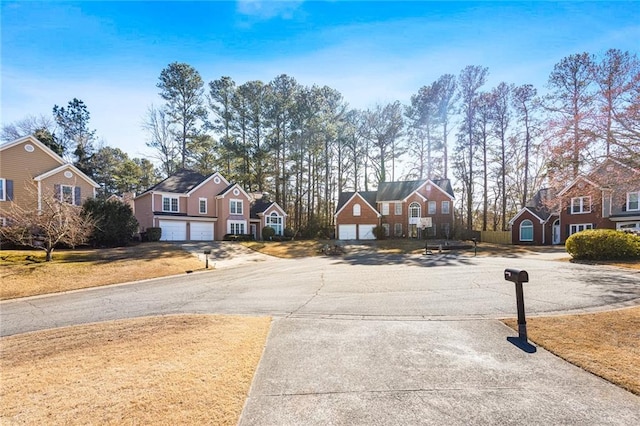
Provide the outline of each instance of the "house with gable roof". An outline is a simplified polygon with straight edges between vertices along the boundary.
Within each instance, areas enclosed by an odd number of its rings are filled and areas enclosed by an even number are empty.
[[[555,195],[539,191],[533,199],[510,220],[513,244],[563,244],[571,234],[589,229],[605,228],[640,232],[640,170],[611,158],[607,158],[587,174],[578,176]]]
[[[510,240],[515,244],[530,244],[535,245],[560,244],[560,236],[559,215],[552,207],[555,197],[551,188],[545,188],[538,191],[514,217],[509,222],[512,235]]]
[[[24,209],[40,209],[44,197],[50,194],[61,201],[78,206],[82,205],[86,199],[95,197],[99,185],[73,165],[66,161],[35,137],[29,135],[7,143],[0,145],[0,220],[4,223],[3,212],[8,212],[14,202]]]
[[[427,229],[427,236],[438,238],[450,238],[453,227],[453,206],[454,196],[450,181],[446,179],[425,179],[413,181],[387,182],[381,183],[376,191],[342,192],[339,197],[335,215],[336,238],[343,240],[356,239],[360,240],[375,239],[373,229],[377,226],[381,226],[386,236],[394,238],[416,238],[421,235],[420,218],[430,218],[433,226]]]
[[[222,240],[226,234],[240,235],[251,234],[257,239],[261,238],[262,226],[272,225],[277,232],[283,232],[286,226],[286,213],[275,203],[262,203],[263,211],[260,206],[251,211],[256,200],[239,185],[228,181],[218,172],[206,176],[191,170],[180,170],[147,190],[134,199],[134,211],[142,233],[148,228],[156,227],[162,229],[161,241],[205,241]]]

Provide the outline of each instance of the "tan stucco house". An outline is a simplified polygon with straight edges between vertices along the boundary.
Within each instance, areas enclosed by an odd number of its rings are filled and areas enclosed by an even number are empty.
[[[161,241],[204,241],[223,240],[226,235],[251,235],[256,239],[260,239],[263,226],[271,226],[276,231],[276,235],[282,235],[286,226],[286,213],[276,202],[269,203],[249,194],[236,183],[231,183],[218,172],[206,176],[191,170],[180,170],[138,196],[134,200],[134,211],[142,232],[151,227],[162,228]]]
[[[26,136],[0,146],[0,218],[5,222],[4,216],[14,203],[25,209],[41,208],[43,197],[50,194],[60,200],[71,204],[80,206],[86,199],[95,197],[98,184],[74,166],[66,161],[33,136]]]

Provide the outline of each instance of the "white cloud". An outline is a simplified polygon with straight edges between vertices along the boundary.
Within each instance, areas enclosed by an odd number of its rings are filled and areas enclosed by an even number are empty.
[[[253,19],[263,21],[272,19],[277,17],[285,19],[291,19],[294,13],[304,1],[302,0],[272,1],[268,0],[238,0],[237,3],[236,11],[240,14]]]

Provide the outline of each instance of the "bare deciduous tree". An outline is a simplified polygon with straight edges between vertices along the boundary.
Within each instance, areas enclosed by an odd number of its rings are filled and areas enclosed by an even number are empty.
[[[89,239],[94,227],[92,219],[82,214],[82,208],[59,200],[51,190],[41,195],[39,206],[23,207],[14,202],[7,211],[3,213],[7,221],[6,226],[0,227],[0,235],[3,239],[18,245],[44,250],[46,254],[45,261],[51,261],[54,249],[60,246],[74,247],[86,243]],[[30,198],[37,199],[37,189],[29,186],[28,191]]]

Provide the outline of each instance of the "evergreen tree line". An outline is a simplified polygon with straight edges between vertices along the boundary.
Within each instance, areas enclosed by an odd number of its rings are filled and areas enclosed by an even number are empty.
[[[503,81],[493,88],[485,87],[490,70],[481,66],[466,66],[458,75],[446,74],[417,90],[406,106],[398,101],[365,109],[351,109],[341,94],[328,86],[302,86],[293,77],[282,74],[267,83],[256,80],[238,84],[229,76],[205,83],[196,69],[186,63],[172,63],[162,70],[157,85],[162,104],[149,107],[143,119],[149,147],[154,148],[156,171],[146,159],[130,159],[119,150],[103,146],[93,150],[94,132],[88,130],[88,113],[82,102],[75,99],[65,108],[54,107],[53,113],[57,127],[49,142],[59,144],[66,155],[72,155],[77,165],[102,185],[105,193],[136,190],[184,167],[206,174],[217,171],[251,191],[265,192],[287,210],[291,228],[308,236],[331,232],[337,194],[342,191],[373,190],[383,181],[450,178],[456,193],[456,219],[466,229],[506,229],[509,218],[542,186],[561,186],[608,155],[640,165],[640,65],[636,54],[612,49],[599,56],[583,53],[566,56],[552,68],[544,96],[532,84],[516,85]]]

